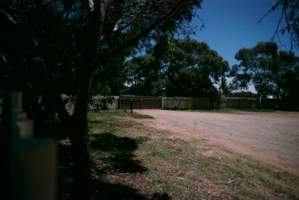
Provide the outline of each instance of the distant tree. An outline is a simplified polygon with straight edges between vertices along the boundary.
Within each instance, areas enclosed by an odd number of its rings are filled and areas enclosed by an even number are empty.
[[[237,92],[233,92],[228,95],[231,97],[257,97],[256,93],[255,93],[248,91],[239,91]]]
[[[131,92],[141,95],[160,95],[164,93],[169,96],[190,96],[194,97],[205,96],[209,96],[217,94],[217,90],[213,84],[218,84],[221,91],[228,92],[226,87],[225,74],[228,70],[228,63],[219,56],[215,51],[210,49],[207,44],[192,40],[178,40],[170,39],[162,42],[163,44],[159,43],[150,51],[145,55],[136,57],[126,63],[126,67],[128,74],[127,82]]]
[[[257,92],[259,99],[267,97],[267,95],[272,95],[277,98],[286,97],[285,90],[284,81],[286,73],[290,71],[294,71],[298,66],[298,58],[294,54],[290,52],[278,51],[278,48],[276,44],[272,42],[259,42],[255,47],[251,48],[245,48],[241,49],[236,53],[235,58],[240,62],[232,67],[231,74],[233,76],[232,87],[236,89],[241,88],[247,88],[250,83],[253,84]]]
[[[203,96],[207,95],[212,91],[216,91],[213,85],[217,84],[221,86],[220,88],[224,90],[225,79],[224,81],[225,74],[228,70],[228,63],[215,51],[209,48],[207,44],[193,40],[173,40],[169,45],[169,50],[164,61],[163,62],[166,73],[167,81],[166,89],[166,93],[171,96]]]
[[[174,38],[174,33],[165,32],[159,32],[153,39],[151,42],[155,44],[147,47],[143,55],[138,55],[127,61],[125,65],[127,79],[126,82],[127,88],[126,92],[131,94],[148,95],[154,96],[156,95],[160,95],[164,94],[165,90],[165,76],[163,68],[163,64],[165,56],[168,51],[168,45],[170,38]]]
[[[159,85],[156,83],[160,80],[159,66],[156,66],[156,58],[150,55],[146,55],[142,56],[139,56],[129,61],[131,62],[126,63],[125,70],[126,68],[127,79],[125,84],[128,86],[128,91],[126,91],[130,94],[141,95],[148,95],[152,96],[156,95],[160,95],[161,93]]]
[[[168,81],[166,85],[166,94],[169,96],[175,96],[196,97],[217,97],[218,95],[218,91],[213,85],[211,81],[208,76],[206,76],[199,70],[195,68],[190,68],[184,67],[177,70],[174,74]]]
[[[221,77],[221,81],[220,86],[221,94],[225,96],[229,96],[231,93],[231,89],[230,91],[229,85],[227,81],[228,76],[229,74],[229,70],[224,74],[226,75]]]

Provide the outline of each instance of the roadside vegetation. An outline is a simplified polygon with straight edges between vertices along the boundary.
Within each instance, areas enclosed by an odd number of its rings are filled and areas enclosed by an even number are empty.
[[[93,167],[92,174],[97,197],[103,199],[226,199],[299,199],[299,177],[279,170],[267,165],[238,154],[227,151],[218,146],[214,146],[203,140],[178,138],[170,132],[144,126],[139,120],[150,120],[150,116],[133,113],[119,112],[89,113],[89,125],[90,141],[89,146],[92,156]]]

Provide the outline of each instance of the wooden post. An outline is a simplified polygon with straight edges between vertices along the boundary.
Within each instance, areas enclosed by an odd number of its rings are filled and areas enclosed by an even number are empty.
[[[133,104],[132,106],[133,102],[132,104],[132,99],[130,99],[130,112],[133,113]]]

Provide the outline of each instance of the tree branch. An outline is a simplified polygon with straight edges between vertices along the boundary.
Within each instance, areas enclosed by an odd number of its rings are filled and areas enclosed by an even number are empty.
[[[134,37],[128,40],[122,45],[118,48],[104,55],[100,58],[104,58],[107,60],[114,55],[124,50],[130,46],[135,44],[148,34],[154,29],[174,14],[176,13],[186,0],[180,0],[167,12],[161,17],[159,18],[150,25],[149,27],[142,31]]]
[[[279,30],[283,17],[285,14],[285,10],[282,10],[281,15],[278,22],[275,30],[271,38],[271,40],[275,41],[274,40],[276,35],[277,37],[277,38],[280,44],[281,44],[280,38],[279,35]]]

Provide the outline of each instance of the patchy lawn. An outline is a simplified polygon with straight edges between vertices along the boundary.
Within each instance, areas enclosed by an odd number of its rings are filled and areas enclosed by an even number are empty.
[[[151,116],[119,112],[102,112],[100,113],[91,113],[89,126],[90,132],[90,147],[94,164],[93,176],[97,193],[99,199],[188,199],[299,199],[299,177],[293,175],[286,172],[276,170],[259,162],[209,144],[205,140],[193,139],[179,139],[169,132],[145,126],[138,122],[139,118],[147,118]]]

